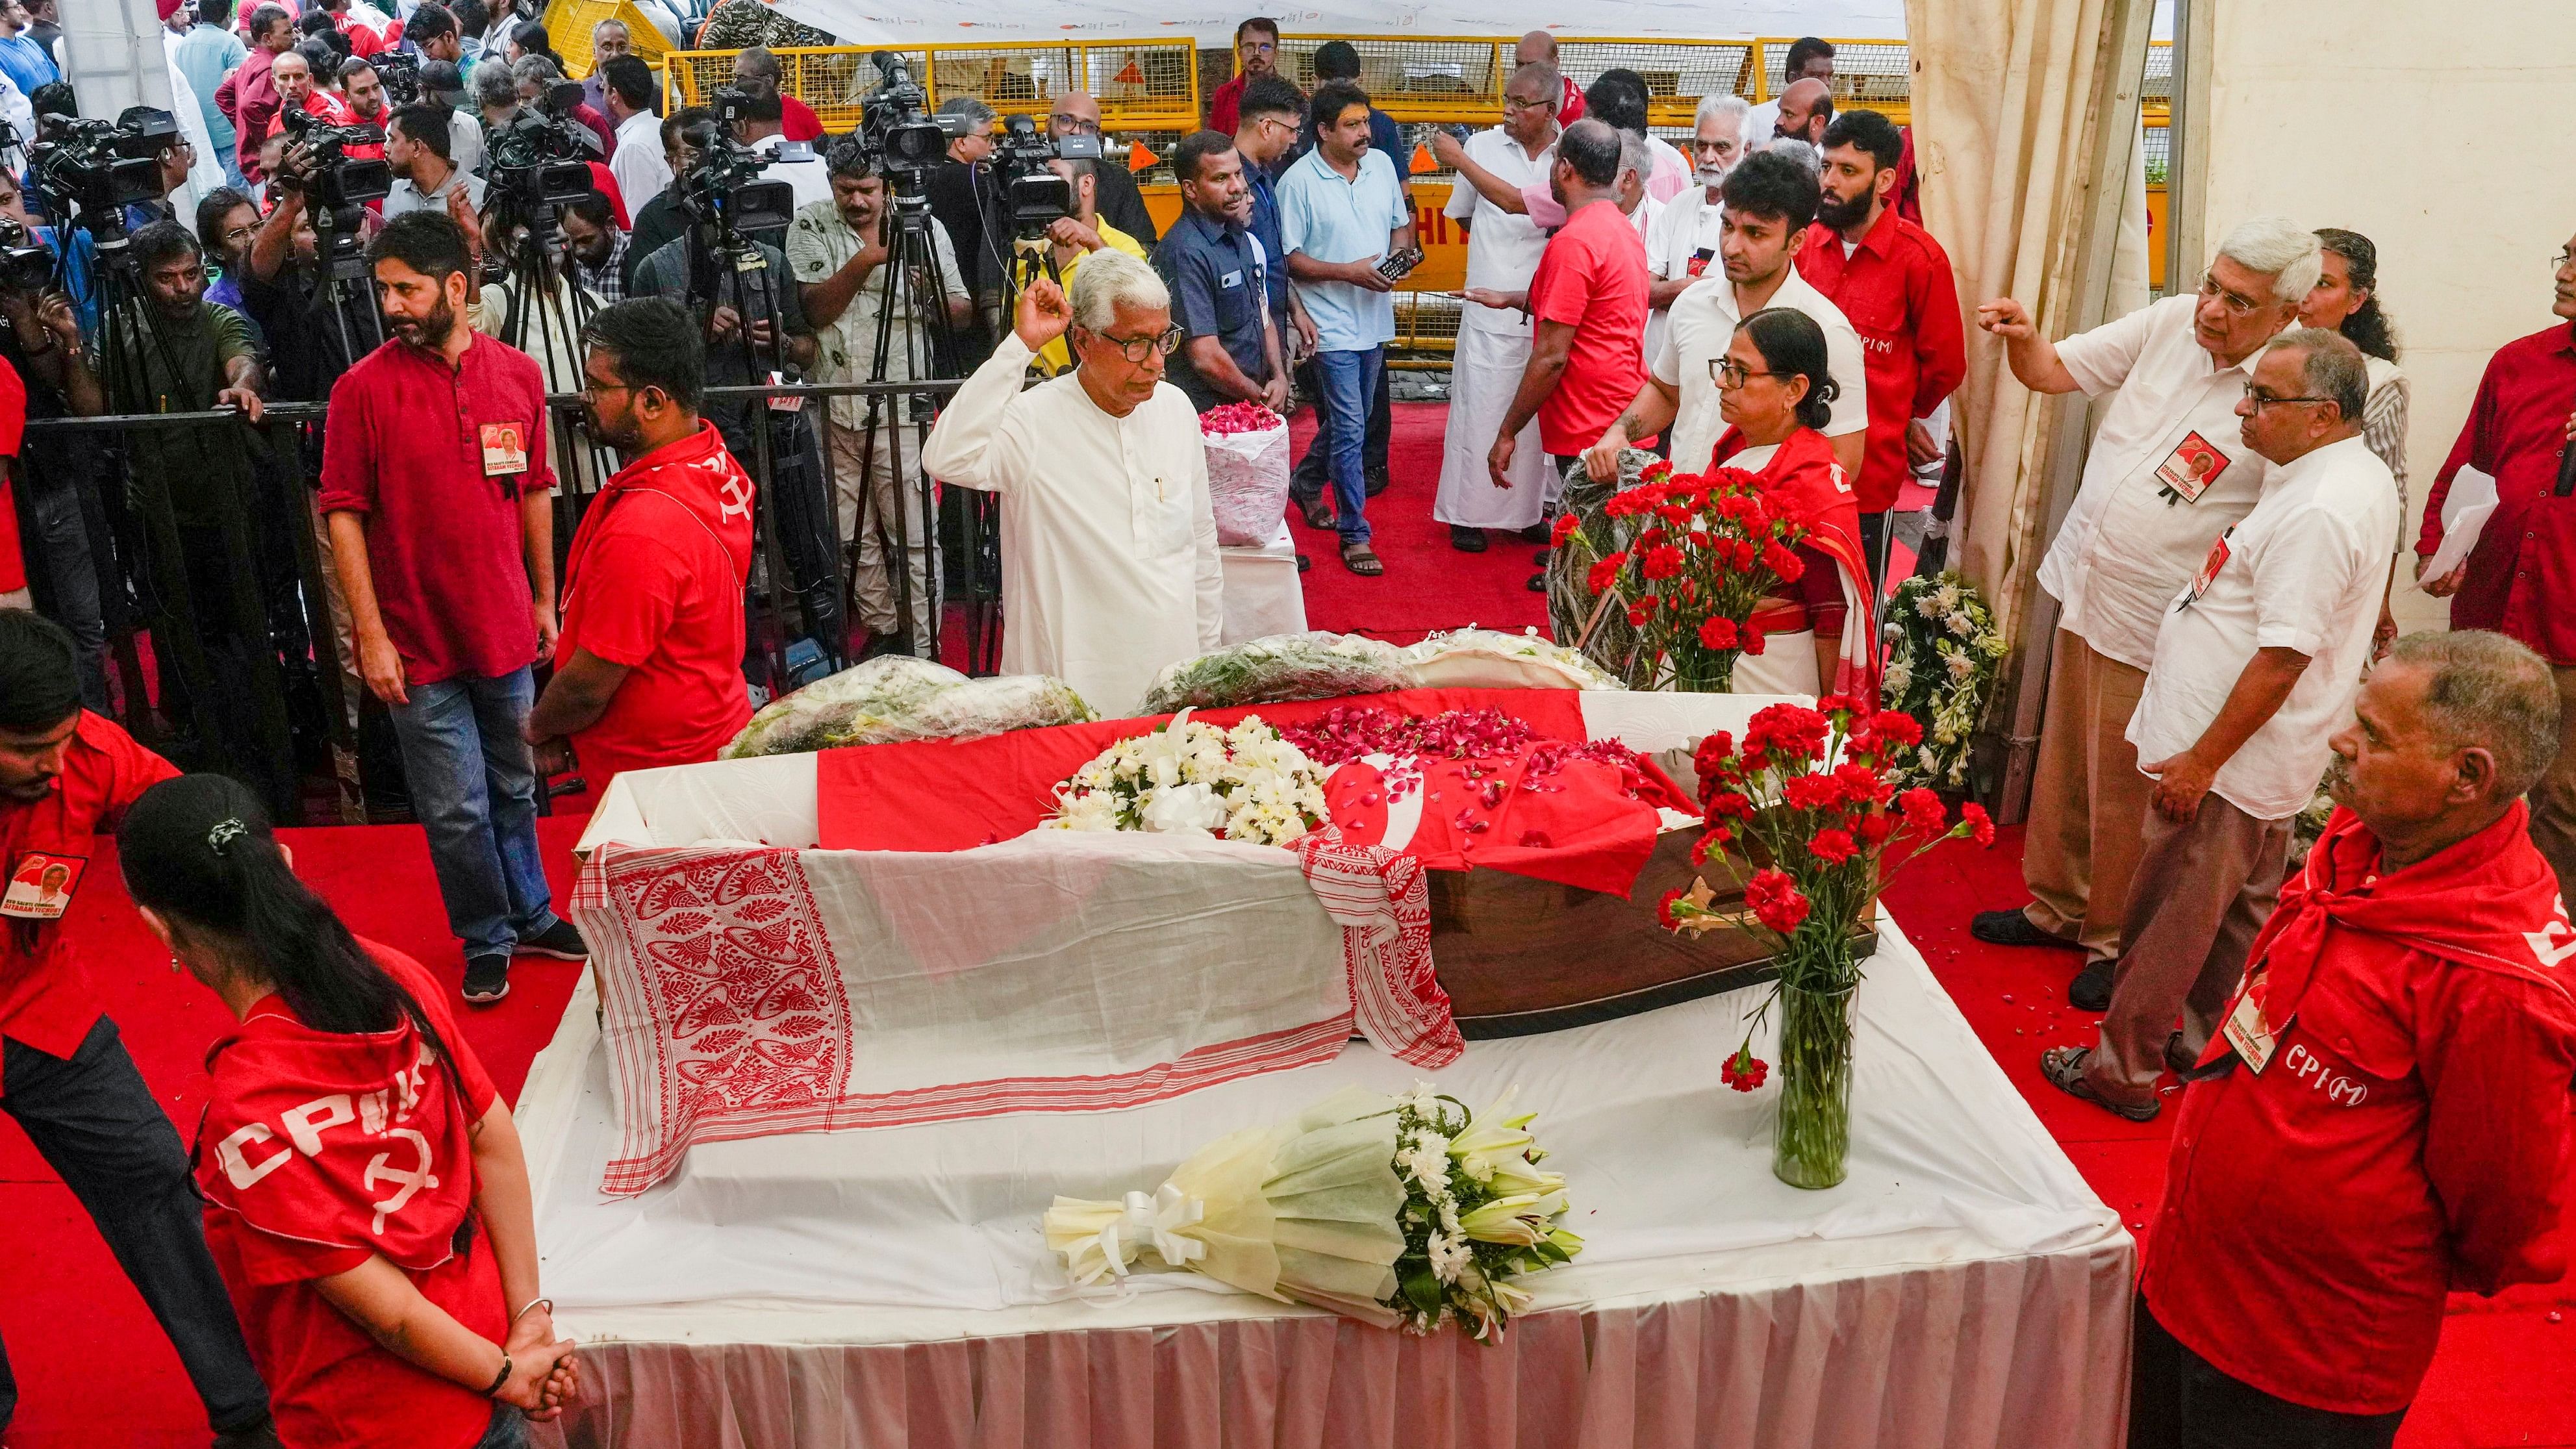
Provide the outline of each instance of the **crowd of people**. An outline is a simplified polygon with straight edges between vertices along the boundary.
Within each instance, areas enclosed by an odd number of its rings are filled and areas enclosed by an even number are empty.
[[[0,175],[0,219],[52,253],[46,285],[0,285],[0,420],[135,417],[114,436],[0,427],[17,465],[0,541],[0,916],[0,1100],[81,1197],[186,1359],[220,1443],[511,1444],[580,1384],[541,1294],[517,1140],[430,973],[349,933],[296,879],[269,826],[312,758],[398,793],[425,828],[470,1004],[502,999],[515,955],[586,956],[545,884],[534,827],[551,779],[710,760],[783,677],[760,657],[761,523],[781,541],[767,584],[829,659],[932,649],[955,521],[928,479],[995,500],[1005,672],[1058,675],[1106,715],[1131,714],[1161,668],[1219,643],[1224,589],[1198,417],[1236,402],[1317,409],[1289,505],[1357,577],[1382,576],[1368,513],[1386,487],[1395,288],[1419,253],[1403,143],[1347,43],[1317,49],[1311,94],[1281,73],[1278,24],[1248,19],[1201,129],[1169,152],[1181,210],[1159,228],[1129,168],[1088,155],[1102,108],[1080,91],[1047,96],[1048,161],[1002,153],[985,100],[942,103],[943,164],[905,170],[857,135],[829,138],[763,44],[742,47],[720,110],[672,107],[621,21],[600,21],[578,85],[524,5],[163,2],[174,109],[117,118],[159,140],[157,193],[101,217],[54,185]],[[2557,1223],[2576,1037],[2564,892],[2576,879],[2576,504],[2576,252],[2556,255],[2553,325],[2498,352],[2408,538],[2407,388],[2370,238],[2263,215],[2233,225],[2195,289],[2055,340],[2011,297],[1974,308],[2022,388],[2091,399],[2100,422],[2037,581],[2058,607],[2023,867],[2031,902],[1975,919],[1981,940],[2081,953],[2067,1000],[2100,1016],[2097,1040],[2041,1058],[2055,1088],[2138,1122],[2184,1089],[2166,1198],[2138,1295],[2132,1443],[2389,1443],[2430,1357],[2447,1289],[2487,1292],[2565,1271]],[[1469,246],[1434,519],[1458,552],[1527,544],[1549,588],[1551,525],[1575,490],[1618,488],[1644,455],[1746,472],[1806,536],[1735,687],[1761,693],[1873,693],[1899,500],[1940,470],[1971,317],[1921,212],[1908,130],[1833,101],[1833,46],[1799,40],[1776,101],[1709,97],[1682,149],[1651,133],[1647,82],[1615,68],[1578,87],[1542,31],[1521,39],[1495,128],[1427,137]],[[233,1015],[193,1165],[75,972],[62,912],[105,829],[152,929]],[[0,0],[0,117],[41,142],[73,115],[51,1]],[[2473,548],[2422,588],[2451,602],[2454,633],[2397,636],[2393,570],[2442,552],[2448,494],[2474,473],[2498,498]],[[364,1111],[414,1123],[416,1192],[367,1228],[373,1183],[324,1146]],[[711,217],[710,176],[737,160],[790,198],[780,226],[739,238]],[[2293,824],[2324,788],[2341,808],[2294,871]],[[117,697],[159,731],[148,750],[104,717]],[[953,386],[936,412],[863,385]],[[382,196],[345,196],[351,166],[382,164]],[[749,390],[802,380],[828,395],[784,402]]]

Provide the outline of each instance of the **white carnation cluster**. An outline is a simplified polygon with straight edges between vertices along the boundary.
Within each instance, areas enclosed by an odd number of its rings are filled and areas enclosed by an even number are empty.
[[[1322,824],[1326,810],[1320,769],[1258,717],[1248,716],[1230,730],[1190,719],[1186,709],[1161,730],[1119,741],[1056,788],[1057,810],[1044,827],[1075,830],[1128,830],[1288,845]]]
[[[1955,573],[1933,578],[1914,577],[1899,583],[1890,630],[1892,641],[1881,683],[1883,707],[1913,715],[1923,727],[1925,738],[1912,760],[1907,781],[1948,789],[1965,788],[1971,738],[1977,728],[2006,644],[1976,586]]]

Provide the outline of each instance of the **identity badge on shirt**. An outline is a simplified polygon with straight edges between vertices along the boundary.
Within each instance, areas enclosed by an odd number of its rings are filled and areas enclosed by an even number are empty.
[[[484,475],[488,477],[514,476],[527,472],[529,466],[527,432],[519,422],[496,422],[480,424],[480,441]]]
[[[1712,248],[1702,247],[1695,250],[1687,264],[1687,275],[1694,279],[1701,277],[1715,253]]]
[[[2202,597],[2223,569],[2231,554],[2228,534],[2224,534],[2215,539],[2199,570],[2193,578],[2182,606],[2187,607]]]
[[[0,917],[33,921],[59,920],[66,912],[86,868],[86,858],[30,851],[19,860],[9,879],[5,894],[0,896]]]
[[[2241,995],[2222,1028],[2225,1038],[2257,1076],[2263,1071],[2275,1049],[2275,1035],[2251,989]]]
[[[2195,431],[2191,431],[2157,467],[2155,472],[2168,499],[2194,503],[2215,483],[2231,464],[2230,458]]]

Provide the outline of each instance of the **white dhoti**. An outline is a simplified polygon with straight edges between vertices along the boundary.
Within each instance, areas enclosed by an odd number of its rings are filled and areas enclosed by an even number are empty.
[[[1740,694],[1817,696],[1823,692],[1819,684],[1813,629],[1766,635],[1764,654],[1740,654],[1731,676],[1729,693]]]
[[[1538,525],[1543,516],[1553,471],[1542,448],[1535,418],[1520,432],[1509,474],[1513,487],[1497,488],[1488,471],[1487,458],[1516,394],[1532,347],[1531,336],[1461,327],[1455,351],[1442,466],[1433,514],[1437,523],[1489,529],[1518,530]]]

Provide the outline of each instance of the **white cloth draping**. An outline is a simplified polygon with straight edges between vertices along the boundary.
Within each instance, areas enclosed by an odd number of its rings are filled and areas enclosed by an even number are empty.
[[[1531,527],[1541,520],[1553,475],[1534,415],[1518,436],[1509,475],[1514,486],[1502,489],[1493,483],[1487,460],[1519,386],[1532,348],[1531,336],[1462,327],[1456,342],[1442,463],[1433,512],[1436,523],[1510,531]],[[1468,312],[1485,311],[1471,302]]]
[[[1105,413],[1071,373],[1022,392],[1030,349],[1006,333],[993,355],[954,395],[924,444],[922,464],[938,480],[1000,494],[1005,625],[1000,668],[1004,674],[1050,674],[1067,681],[1104,718],[1131,715],[1163,667],[1220,646],[1224,585],[1197,413],[1180,390],[1166,384],[1122,419]]]
[[[1625,1446],[2110,1446],[2125,1398],[2132,1244],[1997,1069],[1902,934],[1886,925],[1858,999],[1851,1179],[1835,1190],[1804,1194],[1769,1175],[1774,1087],[1743,1096],[1721,1087],[1716,1070],[1764,995],[1756,988],[1569,1032],[1471,1044],[1457,1063],[1428,1075],[1441,1089],[1481,1105],[1515,1084],[1575,1198],[1572,1224],[1589,1242],[1577,1265],[1529,1280],[1539,1303],[1491,1350],[1449,1333],[1420,1341],[1227,1291],[1196,1275],[1140,1273],[1117,1299],[1069,1299],[1037,1229],[1054,1193],[1106,1198],[1159,1183],[1182,1158],[1225,1132],[1289,1115],[1347,1084],[1398,1090],[1423,1074],[1356,1042],[1332,1063],[1233,1082],[1143,1108],[715,1144],[698,1150],[675,1179],[637,1198],[605,1203],[594,1188],[616,1135],[587,980],[533,1070],[517,1111],[531,1166],[546,1281],[562,1330],[584,1341],[589,1401],[540,1440],[636,1449],[698,1444],[978,1446]],[[1768,1025],[1755,1031],[1756,1054],[1775,1056]]]
[[[1220,548],[1220,559],[1223,572],[1223,644],[1230,645],[1279,635],[1305,632],[1308,627],[1294,542],[1283,514],[1271,539],[1259,546]]]

